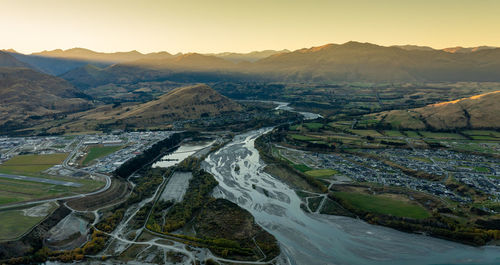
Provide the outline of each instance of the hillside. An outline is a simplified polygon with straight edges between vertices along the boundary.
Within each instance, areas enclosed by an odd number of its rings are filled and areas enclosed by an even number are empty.
[[[215,54],[206,54],[209,55],[215,56],[232,62],[238,63],[241,62],[254,62],[276,54],[289,52],[291,51],[284,49],[286,50],[278,50],[280,51],[273,50],[255,51],[247,53],[237,53],[227,52]]]
[[[256,62],[252,71],[267,72],[272,74],[274,78],[286,81],[403,81],[497,81],[500,79],[497,73],[500,72],[500,48],[489,49],[468,53],[453,53],[437,50],[413,49],[394,47],[385,47],[367,43],[350,42],[340,45],[332,44],[275,55]]]
[[[16,67],[27,68],[31,68],[31,66],[18,60],[8,52],[0,51],[0,67]]]
[[[0,125],[4,125],[8,120],[12,123],[19,123],[31,116],[40,116],[57,113],[78,111],[88,108],[91,104],[84,94],[75,89],[71,84],[62,79],[25,68],[10,68],[0,67]]]
[[[10,52],[11,55],[20,61],[32,65],[46,73],[54,75],[61,75],[65,73],[90,64],[102,68],[107,67],[114,64],[151,58],[160,59],[175,57],[167,52],[162,52],[143,54],[136,51],[109,53],[103,53],[81,48],[74,48],[72,49],[64,50],[58,49],[50,51],[45,51],[37,53],[33,53],[28,55],[14,52]]]
[[[392,126],[396,128],[419,129],[428,128],[438,130],[446,130],[466,128],[472,128],[476,129],[485,128],[500,128],[500,116],[497,114],[500,113],[500,91],[493,92],[447,102],[438,103],[419,108],[408,110],[394,110],[373,115],[384,123]]]
[[[58,49],[50,51],[46,51],[30,54],[36,56],[55,58],[73,59],[96,62],[119,63],[138,60],[147,56],[137,51],[122,52],[108,53],[97,52],[90,50],[82,48],[71,48],[73,49],[64,50]],[[165,52],[153,54],[152,55],[156,57],[169,57],[173,55],[171,55]]]
[[[106,105],[87,111],[73,114],[68,116],[68,122],[61,127],[54,127],[48,132],[94,130],[98,128],[110,127],[117,128],[155,128],[160,127],[165,128],[174,121],[207,117],[213,117],[225,113],[241,111],[242,107],[237,103],[221,95],[209,86],[200,84],[201,85],[188,86],[176,88],[154,100],[142,104]]]
[[[197,85],[177,88],[155,100],[132,107],[127,111],[118,116],[119,119],[134,120],[139,119],[143,122],[148,123],[153,123],[158,122],[158,119],[165,120],[194,119],[204,117],[212,117],[227,112],[239,111],[242,109],[240,105],[229,99],[221,95],[207,85]]]

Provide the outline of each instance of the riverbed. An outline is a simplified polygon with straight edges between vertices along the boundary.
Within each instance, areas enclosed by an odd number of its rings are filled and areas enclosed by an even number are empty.
[[[264,128],[236,136],[234,140],[216,152],[207,157],[203,164],[204,169],[213,174],[219,182],[219,186],[214,190],[214,196],[229,199],[252,213],[258,223],[277,238],[284,253],[288,258],[290,264],[404,264],[500,264],[500,248],[491,246],[477,248],[426,236],[401,232],[393,229],[371,225],[361,220],[345,217],[305,213],[300,207],[301,200],[290,187],[263,171],[265,165],[254,146],[255,139],[272,129]]]

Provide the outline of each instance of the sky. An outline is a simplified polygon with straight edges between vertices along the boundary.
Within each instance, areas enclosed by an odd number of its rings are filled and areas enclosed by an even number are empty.
[[[269,49],[296,49],[334,43],[344,43],[350,41],[368,42],[386,46],[410,44],[441,48],[459,46],[468,47],[484,45],[500,46],[500,0],[350,0],[346,1],[326,0],[130,0],[0,0],[0,49],[12,48],[23,53],[29,53],[38,51],[79,47],[105,52],[137,50],[144,53],[157,51],[210,53],[217,52],[245,52]]]

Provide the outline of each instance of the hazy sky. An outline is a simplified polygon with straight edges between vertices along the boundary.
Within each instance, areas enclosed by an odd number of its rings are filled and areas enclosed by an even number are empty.
[[[474,46],[483,45],[500,46],[500,0],[348,0],[344,1],[324,0],[144,0],[0,0],[0,49],[13,48],[22,52],[29,52],[62,48],[82,47],[104,52],[136,50],[146,52],[165,50],[172,53],[181,52],[216,52],[227,51],[242,52],[267,49],[295,49],[333,43],[342,43],[352,40],[383,45],[406,44],[425,45],[440,48],[455,46]]]

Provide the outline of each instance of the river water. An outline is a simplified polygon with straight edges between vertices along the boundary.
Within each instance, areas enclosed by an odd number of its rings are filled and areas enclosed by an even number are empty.
[[[258,223],[277,238],[290,264],[303,264],[307,265],[324,264],[401,264],[409,265],[419,264],[500,264],[500,248],[492,246],[477,248],[426,236],[406,233],[383,227],[369,224],[361,220],[345,217],[314,214],[306,214],[300,207],[301,200],[290,187],[263,171],[265,165],[254,146],[255,139],[272,129],[264,128],[235,136],[234,140],[210,156],[203,162],[204,169],[213,174],[219,182],[219,186],[214,190],[214,196],[229,199],[252,213]],[[240,169],[235,171],[236,165]]]

